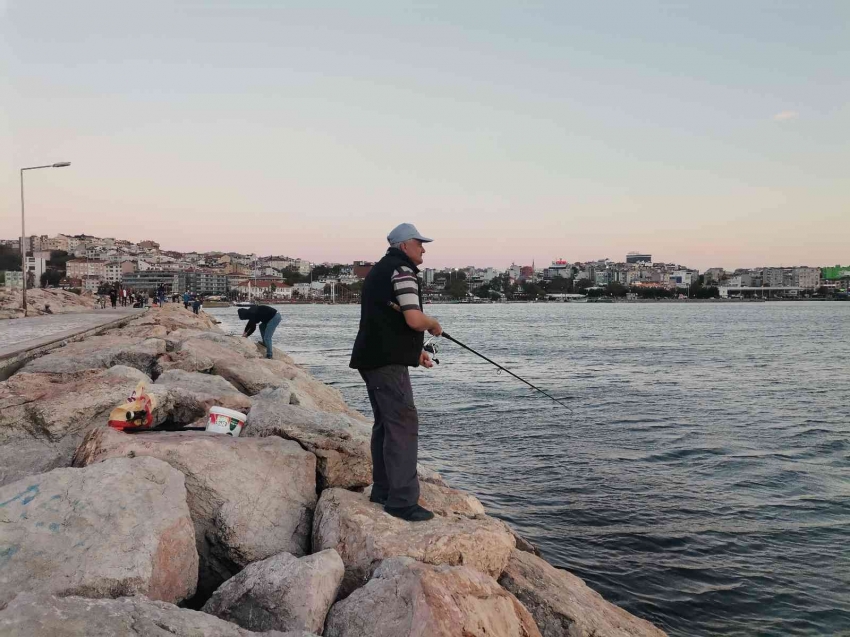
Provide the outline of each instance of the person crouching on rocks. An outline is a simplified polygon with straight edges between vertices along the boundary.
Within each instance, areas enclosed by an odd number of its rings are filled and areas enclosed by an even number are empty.
[[[246,308],[239,308],[238,315],[241,320],[249,320],[242,337],[248,337],[253,333],[258,323],[259,325],[262,340],[266,348],[266,358],[273,359],[273,349],[272,338],[275,330],[281,321],[281,317],[278,311],[270,306],[260,305]]]
[[[373,468],[373,484],[370,501],[384,505],[386,513],[413,522],[431,520],[434,514],[418,504],[420,489],[417,472],[418,448],[418,415],[414,402],[408,368],[421,365],[429,369],[434,364],[423,348],[425,330],[436,336],[443,332],[439,322],[423,313],[418,266],[423,263],[424,244],[433,240],[421,236],[412,224],[404,223],[393,229],[387,237],[390,247],[385,255],[369,272],[362,287],[360,323],[349,366],[358,370],[365,382],[374,417],[371,444]]]

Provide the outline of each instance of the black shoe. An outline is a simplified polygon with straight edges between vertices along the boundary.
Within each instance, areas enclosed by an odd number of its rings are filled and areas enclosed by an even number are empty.
[[[370,502],[375,503],[382,505],[386,503],[388,496],[384,495],[385,496],[378,496],[373,492],[369,497]]]
[[[406,507],[384,507],[385,512],[393,516],[409,522],[415,522],[431,520],[434,516],[432,512],[416,504]]]

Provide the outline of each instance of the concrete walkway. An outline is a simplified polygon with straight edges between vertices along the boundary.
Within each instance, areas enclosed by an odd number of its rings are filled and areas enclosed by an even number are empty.
[[[48,345],[53,342],[65,340],[94,329],[99,328],[143,312],[143,309],[121,308],[114,309],[109,308],[84,312],[50,315],[4,320],[0,321],[0,360],[12,358],[28,351]]]

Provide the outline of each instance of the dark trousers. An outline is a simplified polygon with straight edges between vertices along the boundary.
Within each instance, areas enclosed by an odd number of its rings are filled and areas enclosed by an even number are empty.
[[[373,495],[378,497],[387,496],[386,507],[407,507],[417,503],[420,491],[417,473],[418,445],[418,415],[414,403],[408,368],[402,365],[389,365],[371,370],[359,370],[367,386],[368,395],[375,418],[371,438],[371,451],[373,466]]]

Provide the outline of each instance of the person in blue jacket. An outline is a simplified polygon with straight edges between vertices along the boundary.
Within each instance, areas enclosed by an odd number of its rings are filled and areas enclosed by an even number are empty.
[[[248,323],[243,334],[246,338],[252,334],[259,323],[262,340],[266,349],[266,356],[269,360],[273,358],[273,349],[272,338],[275,330],[281,321],[281,317],[278,311],[270,306],[262,305],[257,305],[246,308],[239,308],[238,315],[241,320],[247,320]]]

